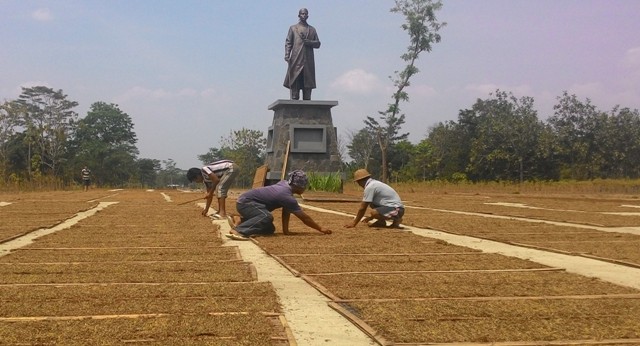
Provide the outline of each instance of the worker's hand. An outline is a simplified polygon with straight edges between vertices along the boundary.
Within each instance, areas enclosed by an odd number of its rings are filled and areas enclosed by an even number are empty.
[[[353,228],[356,226],[352,223],[351,223],[344,225],[344,228]]]
[[[202,216],[208,216],[207,213],[208,215],[208,210],[204,209],[201,213]]]

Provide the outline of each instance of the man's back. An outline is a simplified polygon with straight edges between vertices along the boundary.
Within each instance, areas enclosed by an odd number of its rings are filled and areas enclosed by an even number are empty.
[[[272,211],[278,208],[282,207],[291,212],[296,212],[300,210],[300,206],[299,205],[293,196],[291,189],[287,182],[283,180],[276,184],[247,191],[240,196],[237,201],[239,203],[244,203],[252,201],[265,205],[268,211]]]
[[[399,195],[393,188],[386,184],[380,181],[373,179],[369,179],[365,187],[364,192],[363,201],[372,203],[373,206],[404,207]]]

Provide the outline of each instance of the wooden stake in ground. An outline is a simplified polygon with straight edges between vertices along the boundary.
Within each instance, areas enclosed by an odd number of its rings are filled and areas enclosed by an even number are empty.
[[[290,139],[289,141],[288,139],[285,153],[285,157],[283,163],[281,175],[281,180],[284,180],[286,172],[287,162],[288,164],[288,159],[290,148]]]
[[[252,185],[252,189],[265,186],[266,176],[269,169],[267,165],[262,165],[256,169]]]
[[[205,198],[201,197],[198,197],[198,198],[191,200],[179,203],[176,205],[182,205],[194,202]]]
[[[281,175],[281,180],[284,180],[286,174],[286,170],[290,148],[290,140],[288,140],[286,148],[285,157],[283,163]],[[300,196],[303,200],[304,202],[304,197],[301,193]]]

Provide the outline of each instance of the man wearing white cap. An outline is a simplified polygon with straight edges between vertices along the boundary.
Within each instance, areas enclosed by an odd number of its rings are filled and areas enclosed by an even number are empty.
[[[350,224],[345,225],[346,228],[354,228],[360,221],[367,222],[374,219],[377,220],[368,226],[373,227],[380,227],[401,228],[400,224],[404,213],[404,206],[397,192],[390,186],[380,181],[373,179],[367,170],[360,169],[354,172],[354,181],[359,185],[364,188],[364,193],[362,201],[355,217]],[[366,211],[369,207],[373,208],[369,217],[364,217]],[[391,226],[387,226],[386,220],[392,220]]]

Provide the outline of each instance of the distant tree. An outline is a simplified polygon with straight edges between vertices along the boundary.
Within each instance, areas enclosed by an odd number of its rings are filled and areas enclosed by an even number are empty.
[[[241,167],[239,176],[236,179],[236,184],[244,187],[251,186],[257,168],[264,164],[266,152],[266,139],[262,131],[243,128],[240,131],[234,131],[230,136],[221,139],[223,151],[227,153],[227,157],[231,159]]]
[[[489,99],[476,101],[471,110],[478,121],[475,135],[471,144],[468,171],[475,180],[509,180],[522,182],[525,177],[525,171],[530,172],[531,168],[535,166],[536,150],[538,141],[544,126],[537,118],[537,113],[534,108],[534,100],[530,97],[524,97],[517,99],[513,94],[498,90]],[[533,178],[529,172],[527,178]]]
[[[341,166],[341,170],[343,171],[347,170],[345,168],[346,158],[348,154],[347,147],[347,145],[343,136],[338,136],[337,139],[337,148],[340,159]]]
[[[220,142],[221,148],[210,148],[208,152],[197,157],[205,164],[217,160],[226,159],[234,161],[240,168],[240,172],[238,176],[234,181],[237,186],[245,187],[253,185],[252,184],[256,169],[264,164],[266,152],[266,140],[262,131],[243,128],[241,130],[233,131],[227,136],[221,138]]]
[[[424,181],[435,178],[434,174],[433,163],[433,155],[434,149],[430,142],[425,138],[418,143],[415,147],[414,152],[412,156],[412,160],[411,164],[414,170],[414,178],[420,181]]]
[[[29,171],[30,163],[28,159],[29,155],[28,148],[25,144],[27,141],[25,132],[19,132],[12,136],[7,145],[7,151],[9,166],[8,164],[6,174],[16,180],[23,180],[29,178]]]
[[[155,159],[142,158],[137,160],[136,162],[138,169],[138,179],[142,187],[157,187],[157,181],[158,173],[161,169],[161,164],[159,160]]]
[[[406,21],[401,27],[409,33],[410,43],[406,52],[401,57],[407,64],[401,72],[396,71],[395,76],[392,80],[396,90],[392,96],[394,102],[388,105],[385,111],[379,112],[381,122],[368,115],[365,123],[376,135],[381,155],[381,164],[382,180],[386,182],[388,175],[388,150],[398,141],[406,139],[409,133],[400,134],[400,128],[405,122],[405,115],[400,113],[400,101],[409,101],[408,93],[404,89],[410,85],[410,78],[419,72],[416,62],[420,54],[425,51],[430,52],[434,43],[440,42],[441,37],[438,31],[447,23],[439,22],[434,14],[443,7],[440,0],[395,0],[395,5],[390,12],[400,13],[404,16]]]
[[[38,86],[27,88],[22,87],[22,92],[17,101],[20,112],[20,125],[26,129],[26,144],[29,148],[29,155],[30,167],[34,167],[42,173],[58,174],[58,166],[64,157],[67,147],[67,140],[78,116],[73,109],[79,104],[74,101],[67,100],[67,95],[63,94],[62,90],[56,90],[43,86]]]
[[[458,122],[441,123],[430,129],[427,140],[430,146],[427,162],[432,177],[454,181],[458,181],[462,178],[476,181],[501,180],[521,181],[532,179],[557,179],[558,175],[555,139],[549,127],[539,120],[535,111],[533,98],[529,97],[516,98],[512,93],[498,90],[486,99],[478,99],[472,108],[459,111]]]
[[[397,116],[391,113],[379,112],[383,124],[379,123],[375,118],[367,116],[365,123],[369,132],[374,134],[377,146],[379,148],[380,158],[380,170],[383,181],[387,181],[389,172],[389,161],[388,156],[391,147],[400,141],[407,140],[409,133],[399,134],[400,130],[405,118],[404,114]]]
[[[17,113],[13,108],[11,102],[6,101],[0,105],[0,179],[5,180],[10,169],[9,159],[10,153],[10,143],[15,137],[16,128],[18,124],[18,117]]]
[[[640,113],[637,109],[621,108],[617,106],[610,112],[607,123],[605,148],[602,149],[606,154],[605,166],[603,168],[603,176],[611,178],[628,178],[635,179],[640,178]]]
[[[533,160],[536,164],[531,166],[530,171],[531,176],[536,179],[549,181],[558,180],[560,179],[560,167],[561,167],[558,154],[559,150],[557,138],[554,133],[550,125],[543,123],[538,136],[534,151],[535,156]]]
[[[199,155],[197,157],[203,165],[205,165],[212,162],[217,161],[222,159],[224,155],[220,149],[216,148],[209,148],[209,150],[207,153]]]
[[[364,128],[356,132],[351,132],[348,134],[349,140],[349,144],[347,144],[348,154],[352,159],[354,167],[370,170],[369,166],[373,159],[376,148],[376,139],[375,134],[371,132],[368,128]]]
[[[576,95],[569,95],[565,90],[562,96],[558,97],[558,102],[554,107],[554,115],[547,120],[558,138],[559,152],[563,166],[563,178],[580,179],[592,179],[598,177],[598,168],[601,158],[597,148],[598,144],[594,138],[596,127],[602,125],[602,112],[587,98],[584,102],[579,100]]]
[[[416,168],[413,164],[413,158],[416,152],[415,146],[407,140],[402,140],[394,145],[389,151],[389,166],[393,168],[390,171],[390,177],[394,182],[403,181],[410,181],[415,179],[417,173]]]
[[[466,173],[470,148],[471,139],[474,132],[473,128],[467,124],[449,121],[435,125],[431,128],[426,139],[430,148],[430,152],[427,163],[430,173],[428,176],[433,179],[452,180],[454,175],[459,176]],[[466,112],[461,111],[461,118],[465,119]]]
[[[91,169],[96,181],[100,184],[106,184],[112,186],[121,186],[130,182],[131,178],[137,176],[138,167],[135,162],[138,152],[136,145],[137,139],[133,127],[133,122],[128,114],[119,109],[117,105],[103,102],[96,102],[91,105],[86,117],[79,121],[75,134],[73,144],[75,171],[79,171],[85,164]]]
[[[162,167],[159,171],[158,179],[159,185],[164,186],[177,184],[178,185],[182,185],[187,183],[186,178],[182,170],[176,167],[176,162],[170,158],[166,160],[162,160]]]
[[[554,107],[554,115],[547,120],[556,138],[560,163],[560,168],[563,178],[581,179],[608,178],[640,178],[640,112],[636,109],[632,109],[616,106],[609,112],[600,111],[588,98],[583,101],[579,100],[576,95],[569,95],[566,91],[558,98],[558,102]]]

